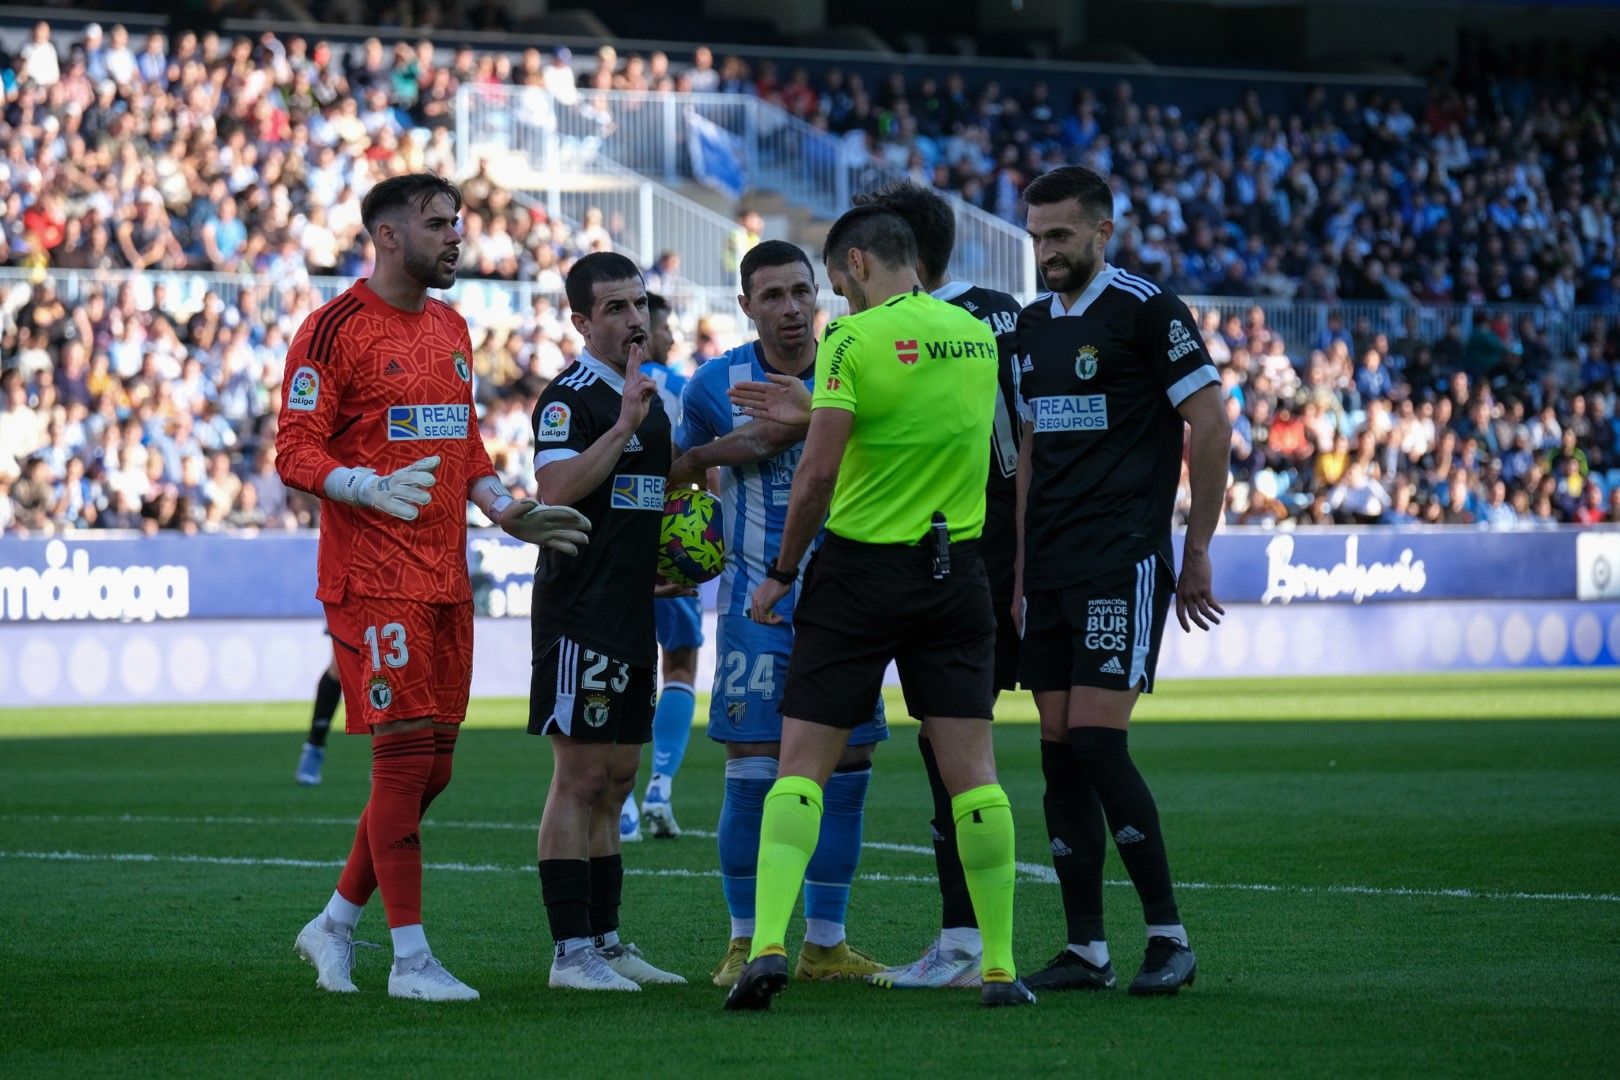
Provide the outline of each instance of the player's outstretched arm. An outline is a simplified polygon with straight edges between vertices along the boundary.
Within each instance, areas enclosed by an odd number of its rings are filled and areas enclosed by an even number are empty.
[[[704,475],[709,468],[747,465],[769,459],[801,442],[807,429],[778,423],[770,420],[756,419],[710,442],[694,447],[678,458],[672,466],[669,481],[674,486],[701,484]]]
[[[1191,428],[1189,443],[1189,473],[1191,500],[1176,598],[1177,616],[1185,632],[1194,624],[1205,630],[1218,623],[1225,609],[1214,599],[1209,545],[1224,510],[1231,431],[1219,385],[1211,383],[1184,399],[1178,409]]]
[[[742,382],[728,388],[727,394],[731,401],[752,418],[770,420],[778,424],[800,428],[798,441],[804,437],[810,423],[812,394],[799,378],[779,373],[767,374],[768,382]]]
[[[483,476],[470,487],[468,497],[492,522],[514,538],[569,555],[577,555],[580,548],[588,543],[591,524],[584,515],[571,507],[548,506],[529,498],[514,498],[497,476]]]
[[[431,500],[430,489],[437,483],[436,472],[441,460],[436,455],[421,459],[391,474],[380,476],[374,470],[364,467],[339,467],[332,470],[325,479],[323,488],[326,498],[378,511],[405,521],[413,521]]]

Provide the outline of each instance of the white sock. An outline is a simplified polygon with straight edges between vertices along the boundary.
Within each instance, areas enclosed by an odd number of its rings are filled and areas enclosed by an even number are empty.
[[[672,778],[662,774],[654,773],[649,781],[644,799],[645,802],[669,802],[671,797]]]
[[[391,928],[395,963],[430,952],[422,923]]]
[[[738,918],[732,917],[730,938],[752,938],[755,930],[755,918]]]
[[[335,890],[324,911],[324,916],[332,926],[351,934],[356,926],[364,908],[347,900]]]
[[[805,942],[824,947],[834,947],[846,939],[844,924],[821,919],[806,919]]]
[[[581,950],[593,946],[593,939],[585,937],[567,938],[556,944],[560,951],[559,958],[569,956]]]
[[[1146,929],[1148,937],[1164,937],[1174,939],[1184,948],[1189,947],[1188,937],[1184,925],[1179,924],[1153,925],[1148,925]]]
[[[1109,950],[1106,941],[1094,941],[1085,944],[1069,943],[1068,949],[1095,967],[1101,967],[1107,964],[1110,958]]]
[[[602,935],[598,935],[593,938],[593,946],[599,949],[604,949],[611,948],[619,944],[620,938],[618,932],[615,930]]]
[[[977,955],[982,954],[983,948],[980,930],[976,927],[953,927],[942,929],[940,936],[940,946],[945,949]]]

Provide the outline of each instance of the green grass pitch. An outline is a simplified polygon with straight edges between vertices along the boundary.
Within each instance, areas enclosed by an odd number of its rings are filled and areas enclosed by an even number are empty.
[[[1035,1009],[984,1012],[971,992],[883,992],[859,985],[794,985],[768,1015],[726,1015],[707,976],[727,937],[712,836],[721,794],[721,753],[697,730],[675,790],[678,818],[698,835],[628,847],[623,931],[656,962],[686,974],[692,985],[617,996],[548,991],[549,948],[533,862],[535,827],[549,775],[548,746],[519,732],[521,701],[477,701],[458,750],[455,780],[424,828],[427,928],[437,954],[484,997],[462,1006],[391,1001],[386,994],[387,949],[357,951],[358,996],[322,995],[290,946],[297,929],[329,896],[366,792],[366,743],[334,736],[323,787],[296,788],[291,776],[308,704],[0,712],[0,981],[8,1014],[0,1030],[0,1075],[31,1076],[545,1075],[564,1076],[1220,1075],[1610,1075],[1620,1023],[1620,672],[1169,683],[1141,708],[1132,748],[1159,801],[1186,920],[1201,964],[1198,985],[1173,1000],[1046,994]],[[890,963],[912,958],[937,928],[926,789],[910,726],[898,724],[878,757],[850,920],[851,942]],[[1063,940],[1058,893],[1048,876],[1036,729],[1012,721],[997,726],[998,762],[1018,823],[1017,961],[1033,971]],[[1110,942],[1124,983],[1141,957],[1141,912],[1113,854],[1107,892]],[[372,904],[357,936],[387,944],[379,903]],[[1000,718],[1029,720],[1027,695],[1011,695]]]

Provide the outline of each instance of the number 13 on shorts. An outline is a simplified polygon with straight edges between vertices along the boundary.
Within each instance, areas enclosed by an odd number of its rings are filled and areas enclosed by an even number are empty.
[[[342,604],[326,604],[328,625],[337,646],[339,674],[343,686],[347,731],[366,734],[376,724],[427,718],[439,723],[459,723],[465,715],[471,675],[472,617],[471,604],[430,604],[387,598],[350,597]]]

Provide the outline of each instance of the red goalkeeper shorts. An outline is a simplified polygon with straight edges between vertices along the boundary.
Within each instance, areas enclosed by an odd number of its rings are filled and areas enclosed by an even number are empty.
[[[350,596],[339,604],[326,603],[327,625],[334,642],[345,705],[346,730],[351,734],[369,734],[375,724],[426,718],[439,723],[459,724],[465,717],[470,691],[473,644],[473,611],[471,603],[432,604],[392,598]]]

